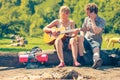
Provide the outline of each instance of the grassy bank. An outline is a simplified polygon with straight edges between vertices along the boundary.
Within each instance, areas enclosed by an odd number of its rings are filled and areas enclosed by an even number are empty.
[[[11,43],[11,39],[5,38],[1,38],[0,41],[0,52],[15,52],[26,51],[30,50],[34,47],[37,46],[43,49],[43,50],[54,49],[54,47],[52,46],[50,46],[44,43],[43,38],[44,37],[35,38],[31,37],[33,38],[30,37],[25,38],[28,40],[28,44],[24,47],[17,47],[9,46]],[[102,49],[107,49],[107,42],[105,40],[106,37],[110,38],[113,37],[120,37],[120,35],[116,34],[103,34],[103,38]],[[120,44],[118,43],[116,43],[113,48],[111,45],[108,49],[116,48],[120,48]]]
[[[37,46],[44,50],[49,49],[53,49],[53,46],[48,46],[50,45],[45,44],[42,37],[37,38],[31,37],[33,38],[29,37],[25,39],[28,40],[28,44],[24,46],[26,47],[17,46],[19,47],[11,46],[10,47],[11,41],[11,39],[5,38],[0,39],[0,52],[14,52],[27,51],[31,50],[33,47]]]

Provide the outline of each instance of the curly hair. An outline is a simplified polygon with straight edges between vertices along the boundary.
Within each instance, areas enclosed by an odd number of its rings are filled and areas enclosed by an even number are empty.
[[[90,10],[90,14],[91,13],[93,12],[97,14],[98,12],[98,8],[96,4],[94,3],[90,3],[85,6],[85,10]]]

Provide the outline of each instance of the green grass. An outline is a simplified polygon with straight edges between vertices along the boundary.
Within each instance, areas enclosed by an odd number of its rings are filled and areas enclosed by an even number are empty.
[[[49,46],[49,45],[44,43],[43,38],[43,37],[36,38],[32,37],[33,38],[29,37],[25,39],[29,40],[28,41],[28,44],[24,47],[17,47],[9,46],[11,43],[11,39],[5,38],[0,38],[0,52],[15,52],[26,51],[30,50],[34,47],[37,46],[44,50],[53,49],[55,48],[53,46]],[[103,34],[103,38],[102,49],[107,49],[107,42],[105,40],[106,37],[110,38],[111,37],[120,37],[120,35],[116,34]],[[114,47],[110,46],[108,49],[116,48],[120,48],[120,43],[116,43]]]
[[[24,47],[18,46],[19,47],[9,46],[11,43],[11,39],[5,38],[0,39],[0,52],[15,52],[26,51],[30,50],[34,47],[37,46],[41,48],[43,50],[50,49],[54,49],[54,47],[52,46],[48,46],[50,45],[45,44],[42,37],[38,38],[31,37],[33,38],[30,37],[26,38],[28,40],[28,44]]]

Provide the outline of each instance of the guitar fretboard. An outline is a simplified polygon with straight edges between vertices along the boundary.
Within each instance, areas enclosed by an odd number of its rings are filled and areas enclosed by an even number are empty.
[[[70,29],[72,30],[61,31],[60,34],[62,34],[74,32],[75,29]],[[82,28],[77,28],[79,30]]]

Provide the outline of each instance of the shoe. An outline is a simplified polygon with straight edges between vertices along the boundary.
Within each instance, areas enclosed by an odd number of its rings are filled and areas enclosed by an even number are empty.
[[[73,66],[78,67],[82,66],[81,65],[79,62],[74,62]]]
[[[64,67],[66,65],[64,64],[66,63],[62,62],[56,67],[61,68],[59,67]]]
[[[97,68],[101,66],[103,62],[101,58],[97,60],[96,60],[93,65],[92,68],[96,69]]]

